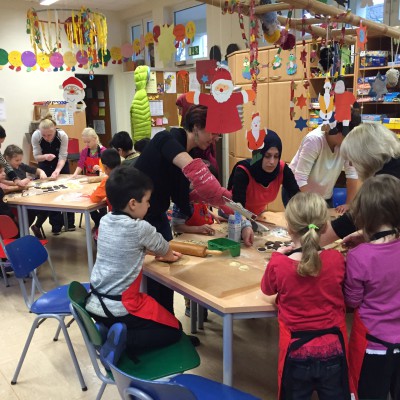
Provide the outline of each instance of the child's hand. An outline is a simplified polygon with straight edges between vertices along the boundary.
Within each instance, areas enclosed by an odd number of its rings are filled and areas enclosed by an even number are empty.
[[[357,231],[343,238],[342,246],[349,248],[353,248],[362,243],[365,242],[365,239],[363,235],[362,231]]]
[[[164,256],[157,256],[154,258],[158,261],[165,262],[174,262],[178,260],[182,257],[182,254],[176,251],[171,250]]]
[[[199,226],[194,226],[192,232],[195,233],[202,234],[212,236],[216,235],[215,234],[215,230],[209,225],[203,225]]]
[[[95,172],[100,171],[100,166],[98,165],[94,165],[93,168],[94,173]]]
[[[254,241],[254,233],[253,229],[249,226],[244,228],[243,228],[241,233],[244,244],[248,247],[252,246]]]
[[[39,175],[39,179],[43,180],[41,179],[46,179],[47,177],[46,173],[43,171],[41,171]]]
[[[336,208],[336,212],[340,214],[343,214],[349,210],[349,206],[348,204],[345,204],[341,205],[337,207]]]
[[[227,219],[211,211],[209,211],[209,212],[213,218],[216,223],[220,224],[222,222],[227,222]]]
[[[19,181],[18,183],[16,182],[18,186],[23,187],[23,188],[27,186],[30,182],[31,181],[30,178],[26,178],[24,179]]]

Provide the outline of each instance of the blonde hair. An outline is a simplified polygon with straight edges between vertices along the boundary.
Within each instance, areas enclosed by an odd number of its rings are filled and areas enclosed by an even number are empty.
[[[302,252],[302,257],[297,269],[298,274],[302,276],[317,276],[321,268],[321,263],[318,252],[320,249],[319,243],[321,233],[325,230],[329,217],[327,205],[324,199],[319,195],[315,193],[304,192],[298,192],[289,202],[285,211],[285,215],[289,229],[294,235],[298,236],[301,244]]]
[[[53,118],[51,114],[47,114],[47,115],[43,117],[40,121],[39,126],[39,130],[43,129],[56,128],[56,123]]]
[[[85,138],[95,138],[98,145],[100,145],[100,140],[96,132],[93,128],[89,127],[86,127],[82,132],[82,137]]]
[[[356,169],[361,179],[364,180],[380,171],[387,162],[392,158],[396,158],[400,157],[400,143],[395,134],[380,123],[363,123],[349,132],[349,133],[343,141],[341,147],[341,154],[345,159],[349,160]]]

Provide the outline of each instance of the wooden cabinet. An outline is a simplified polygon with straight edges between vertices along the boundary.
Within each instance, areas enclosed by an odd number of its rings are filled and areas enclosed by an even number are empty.
[[[233,80],[235,85],[251,84],[250,67],[250,59],[249,50],[244,52],[237,52],[229,58],[228,63],[231,70]],[[268,81],[268,50],[260,50],[258,54],[259,69],[260,71],[257,77],[257,81],[260,83]]]
[[[301,131],[295,127],[295,119],[302,117],[307,120],[308,116],[308,106],[306,106],[301,109],[296,106],[294,120],[290,120],[290,89],[291,81],[285,82],[275,82],[268,85],[269,90],[268,111],[268,116],[267,127],[277,133],[280,137],[282,141],[282,154],[281,159],[286,162],[290,162],[296,153],[303,138],[308,133],[308,129],[306,128]],[[295,96],[300,95],[300,90],[295,90]],[[299,89],[301,87],[301,80],[295,83],[297,83]]]
[[[274,70],[273,67],[275,56],[278,52],[278,48],[268,50],[268,60],[270,68],[268,78],[268,82],[278,82],[285,81],[298,80],[303,79],[304,75],[304,68],[303,64],[300,59],[300,50],[301,46],[299,46],[297,50],[287,51],[282,51],[278,56],[282,59],[280,68]],[[296,73],[291,75],[288,74],[288,69],[289,63],[295,63],[297,66]],[[295,60],[290,60],[292,56]]]
[[[229,175],[230,175],[233,168],[237,162],[245,160],[245,158],[241,158],[233,156],[234,155],[229,155]]]
[[[268,84],[259,84],[257,87],[257,101],[255,106],[252,102],[247,103],[243,106],[244,116],[244,121],[243,128],[238,132],[229,134],[229,153],[236,157],[247,158],[251,158],[252,154],[248,147],[246,135],[247,130],[251,129],[252,116],[253,112],[259,112],[261,119],[261,128],[268,127]],[[244,89],[251,89],[251,84],[241,86]]]

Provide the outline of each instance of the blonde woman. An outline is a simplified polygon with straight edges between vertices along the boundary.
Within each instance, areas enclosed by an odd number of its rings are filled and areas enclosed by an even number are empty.
[[[326,202],[319,194],[308,192],[297,193],[289,202],[285,212],[289,233],[293,241],[293,248],[289,253],[283,254],[286,249],[272,254],[261,283],[261,290],[268,295],[277,295],[278,317],[280,332],[279,349],[278,382],[280,394],[279,399],[310,399],[315,389],[320,400],[334,399],[343,400],[350,398],[344,345],[346,341],[345,306],[342,288],[345,272],[344,256],[335,249],[321,250],[319,243],[321,234],[325,231],[329,218]]]
[[[38,167],[44,171],[49,178],[53,179],[57,179],[60,174],[69,174],[69,165],[67,161],[68,151],[68,135],[62,130],[57,128],[55,122],[50,114],[42,119],[39,124],[39,128],[33,133],[31,141],[33,149],[33,155],[38,163]],[[52,225],[52,231],[54,235],[60,235],[63,224],[63,218],[61,212],[50,212],[49,215],[50,224]],[[68,213],[68,230],[72,231],[75,230],[74,219],[74,213]]]
[[[85,175],[90,176],[94,176],[99,175],[100,169],[100,165],[99,167],[101,153],[107,148],[101,145],[99,138],[97,134],[93,128],[87,127],[82,131],[82,137],[85,147],[81,152],[79,161],[76,169],[72,177],[75,179],[80,174],[84,171]]]
[[[381,124],[377,123],[363,123],[351,131],[344,140],[341,147],[341,153],[345,159],[349,160],[356,169],[359,176],[363,181],[369,177],[384,174],[388,174],[400,179],[400,143],[395,134]],[[333,221],[322,238],[322,245],[328,244],[340,238],[344,238],[344,243],[351,247],[362,241],[362,235],[354,234],[357,230],[350,213],[346,213]]]

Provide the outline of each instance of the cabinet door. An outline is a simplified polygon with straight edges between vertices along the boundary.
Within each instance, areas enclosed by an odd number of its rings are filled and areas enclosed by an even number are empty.
[[[275,82],[297,80],[303,79],[304,73],[304,69],[303,64],[300,59],[300,50],[295,51],[295,48],[291,51],[281,51],[280,55],[279,55],[282,60],[281,65],[278,69],[273,70],[273,65],[275,57],[279,49],[270,49],[268,53],[270,69],[268,79],[269,83]],[[293,62],[298,66],[295,74],[289,75],[288,72],[289,63]],[[290,60],[291,57],[294,57],[294,61]],[[298,47],[301,48],[301,46]]]
[[[297,151],[302,140],[309,130],[306,128],[301,131],[295,128],[295,120],[301,117],[308,120],[308,105],[309,101],[307,99],[307,105],[301,109],[296,106],[295,109],[295,116],[293,120],[290,120],[290,86],[291,82],[277,82],[269,84],[268,119],[266,124],[268,128],[276,132],[280,137],[282,141],[282,160],[289,163]],[[297,87],[295,91],[295,97],[306,94],[300,81],[296,81]]]
[[[230,175],[233,168],[237,162],[245,160],[245,158],[238,158],[231,155],[229,155],[229,175]]]
[[[249,52],[241,52],[236,54],[230,58],[234,58],[234,65],[232,72],[232,77],[235,85],[251,83],[250,66],[250,57]],[[259,69],[260,71],[257,77],[257,81],[261,83],[267,81],[268,77],[268,50],[260,50],[258,54]]]
[[[229,133],[229,153],[236,157],[247,158],[251,158],[252,154],[248,147],[246,135],[247,130],[251,130],[252,114],[255,112],[259,112],[261,119],[261,127],[265,128],[269,127],[267,118],[268,112],[268,84],[259,84],[257,88],[256,106],[251,101],[243,106],[244,121],[242,129],[234,133]],[[242,86],[243,89],[251,89],[251,84]]]

